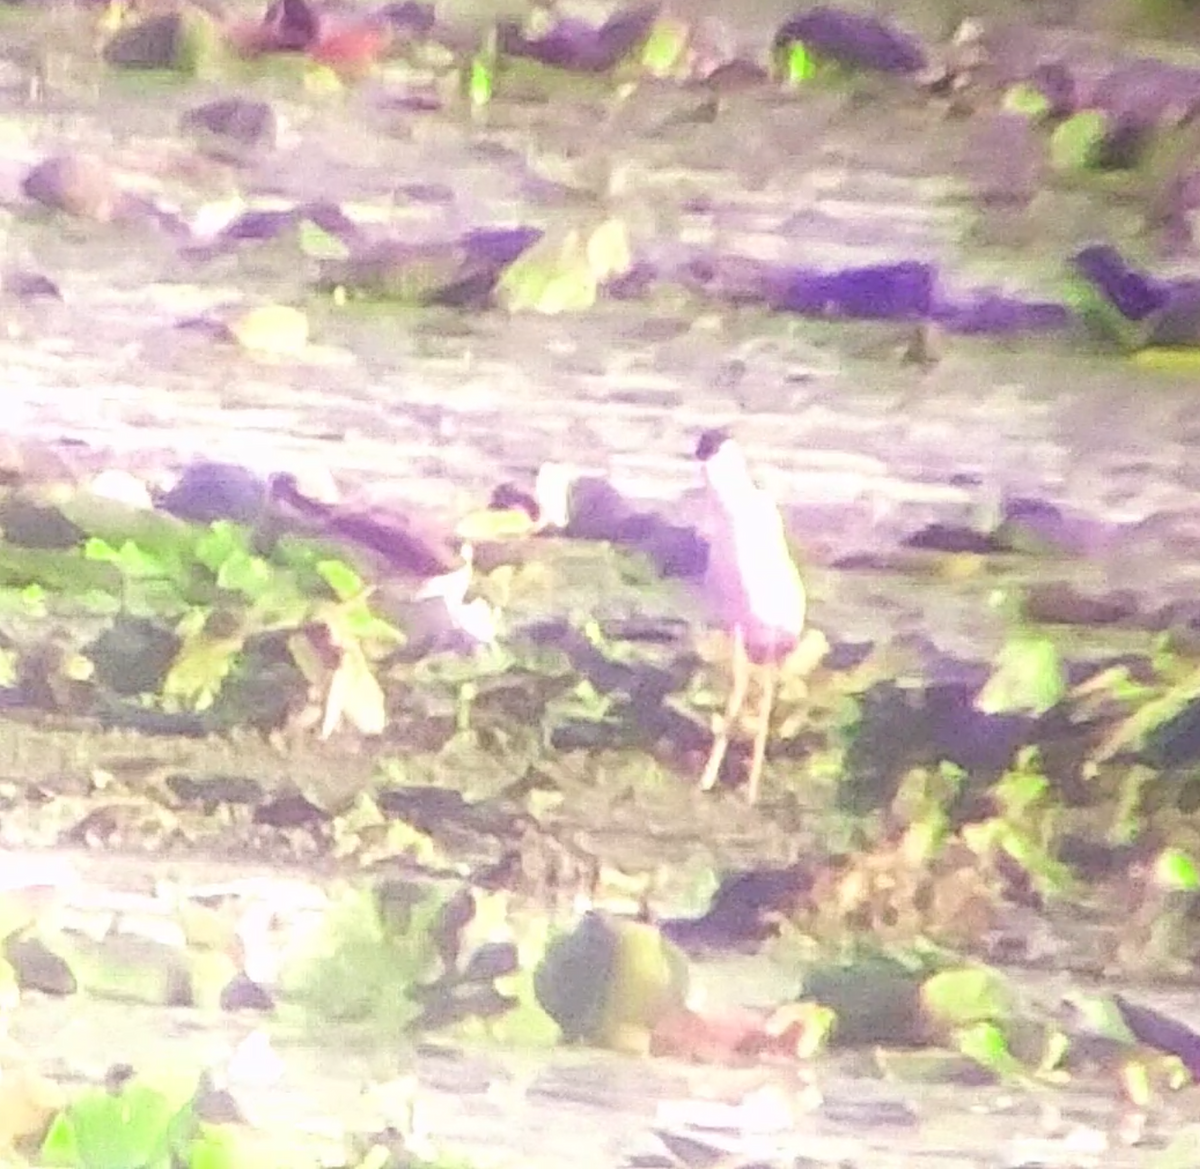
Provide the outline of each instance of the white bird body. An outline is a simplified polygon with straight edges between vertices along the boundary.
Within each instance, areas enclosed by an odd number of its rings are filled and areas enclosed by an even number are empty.
[[[773,499],[753,482],[740,450],[728,440],[703,464],[707,502],[706,533],[709,539],[709,557],[704,590],[718,622],[731,633],[740,629],[749,658],[755,662],[776,661],[793,650],[803,631],[807,607],[804,587],[787,541],[782,517]]]
[[[703,467],[706,508],[705,526],[710,548],[704,589],[715,618],[730,633],[733,644],[733,684],[723,719],[716,725],[713,747],[700,784],[705,791],[716,784],[733,726],[745,703],[751,663],[764,667],[763,695],[750,767],[748,787],[751,801],[756,799],[764,759],[778,666],[798,644],[805,625],[807,602],[804,586],[788,545],[781,513],[772,498],[754,483],[741,450],[723,431],[707,431],[700,439],[696,453]]]

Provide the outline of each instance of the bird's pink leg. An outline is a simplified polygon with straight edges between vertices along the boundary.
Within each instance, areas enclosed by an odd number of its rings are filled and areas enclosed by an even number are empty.
[[[742,627],[736,626],[732,634],[732,683],[724,715],[714,730],[714,742],[699,787],[704,791],[711,790],[716,784],[728,747],[732,730],[745,702],[748,690],[750,669]]]
[[[763,673],[761,702],[748,778],[747,797],[751,805],[757,802],[759,791],[776,691],[778,664],[772,663],[766,667]]]

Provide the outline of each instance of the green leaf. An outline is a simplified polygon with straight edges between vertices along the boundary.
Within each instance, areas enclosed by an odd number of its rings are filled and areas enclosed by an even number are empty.
[[[378,643],[388,646],[399,646],[405,644],[406,640],[405,634],[398,628],[384,619],[377,616],[364,604],[360,605],[356,604],[343,609],[335,622],[337,628],[343,631],[350,639],[370,643]]]
[[[1049,149],[1051,164],[1057,170],[1065,171],[1090,169],[1095,166],[1101,154],[1108,132],[1108,122],[1105,114],[1097,110],[1084,110],[1071,116],[1057,126],[1051,134]]]
[[[210,708],[236,664],[245,644],[245,633],[238,632],[230,636],[217,637],[202,630],[186,638],[162,684],[163,697],[178,698],[193,710],[202,711]]]
[[[506,269],[497,286],[497,300],[510,312],[530,311],[548,315],[586,310],[594,304],[601,284],[628,269],[631,262],[627,232],[622,221],[609,218],[586,235],[577,229],[561,234],[549,233],[521,255]]]
[[[1015,997],[1011,985],[1002,975],[986,967],[972,966],[943,971],[933,975],[922,984],[920,993],[922,1008],[927,1018],[941,1029],[949,1030],[971,1026],[984,1021],[1005,1021],[1014,1009]]]
[[[1140,367],[1183,376],[1195,376],[1200,373],[1200,346],[1156,346],[1142,349],[1132,355],[1131,360]]]
[[[217,583],[220,588],[240,593],[252,600],[264,593],[271,583],[275,572],[267,561],[260,557],[243,551],[235,551],[221,565],[217,573]]]
[[[307,315],[300,309],[288,305],[272,304],[251,308],[233,318],[228,325],[231,334],[243,349],[279,356],[289,356],[303,351],[308,344],[309,326]]]
[[[1046,637],[1022,633],[1010,639],[1003,648],[992,674],[976,698],[975,705],[978,710],[990,714],[1025,712],[1040,715],[1056,706],[1066,694],[1066,672],[1054,643]]]
[[[570,692],[561,699],[555,700],[548,708],[548,714],[552,706],[554,715],[559,719],[576,719],[600,723],[608,721],[611,716],[613,707],[617,700],[617,695],[599,692],[591,681],[585,678],[578,683]]]
[[[203,1125],[197,1137],[188,1147],[186,1164],[189,1169],[250,1169],[246,1157],[242,1154],[237,1134],[228,1129],[212,1125]],[[260,1166],[256,1169],[265,1169]]]
[[[526,536],[533,530],[534,522],[523,508],[501,509],[490,508],[471,512],[456,525],[456,535],[464,540],[475,542],[494,541]]]
[[[1070,894],[1076,886],[1070,868],[1053,856],[1043,841],[1030,833],[1005,825],[997,837],[997,845],[1031,877],[1033,886],[1040,895],[1048,899],[1057,896]]]
[[[597,226],[587,238],[586,251],[589,266],[598,282],[603,283],[627,272],[633,261],[627,226],[621,218],[609,217]]]
[[[641,64],[652,76],[663,78],[671,77],[685,61],[690,35],[689,25],[680,19],[661,16],[656,22],[642,49]]]
[[[1020,1062],[1011,1054],[1004,1031],[994,1023],[984,1021],[963,1029],[956,1036],[956,1045],[962,1054],[992,1072],[1001,1080],[1023,1080],[1027,1078],[1027,1072]]]
[[[213,574],[217,575],[224,563],[236,554],[248,554],[252,552],[249,534],[246,529],[228,520],[216,520],[195,541],[194,552],[195,559]]]
[[[35,584],[50,594],[74,596],[96,591],[116,596],[121,586],[121,572],[115,565],[87,560],[74,551],[27,549],[0,541],[0,583],[9,587],[22,588]]]
[[[1156,859],[1154,870],[1154,879],[1161,888],[1177,891],[1195,891],[1200,885],[1200,877],[1195,860],[1186,852],[1178,848],[1170,847],[1163,850]]]
[[[1118,1004],[1111,997],[1070,991],[1064,995],[1064,1002],[1075,1009],[1088,1032],[1097,1036],[1125,1046],[1137,1046],[1137,1040],[1127,1024]]]
[[[306,218],[300,221],[297,230],[300,250],[307,256],[314,259],[341,261],[349,257],[350,249],[341,239],[327,231],[311,220]]]
[[[105,541],[92,537],[84,544],[84,555],[86,559],[102,563],[109,563],[118,567],[124,577],[170,577],[178,574],[172,572],[172,566],[164,562],[160,557],[129,540],[125,540],[117,549]]]
[[[354,568],[342,561],[334,559],[325,559],[317,562],[315,566],[317,572],[339,599],[344,601],[358,596],[364,592],[366,585],[364,581]]]
[[[1048,778],[1038,770],[1038,761],[1034,759],[1029,761],[1019,760],[1016,767],[1005,774],[995,787],[993,797],[1003,819],[1021,822],[1045,797],[1050,787]]]
[[[468,84],[468,94],[471,105],[475,108],[485,107],[491,102],[494,91],[494,76],[495,60],[491,55],[482,52],[475,55],[471,61]]]
[[[1138,750],[1144,748],[1148,737],[1162,725],[1171,721],[1200,696],[1200,667],[1156,697],[1145,703],[1128,718],[1117,725],[1112,732],[1096,749],[1093,758],[1096,762],[1102,762],[1125,750]]]
[[[145,1084],[135,1081],[114,1092],[95,1090],[84,1094],[55,1119],[43,1143],[41,1160],[48,1165],[73,1167],[77,1169],[170,1169],[173,1137],[191,1112],[187,1104],[182,1111],[161,1092]]]
[[[784,79],[787,84],[794,87],[809,81],[816,75],[817,69],[816,61],[803,42],[795,41],[786,48],[784,59]]]
[[[435,932],[450,894],[444,887],[405,884],[374,889],[347,889],[334,898],[306,951],[283,971],[284,994],[310,1012],[314,1026],[323,1027],[330,1022],[367,1022],[399,1031],[415,1019],[421,1010],[408,992],[443,973]]]
[[[1040,89],[1027,83],[1020,83],[1010,87],[1005,93],[1002,103],[1002,108],[1005,112],[1023,115],[1034,121],[1039,121],[1045,118],[1050,110],[1050,103]]]

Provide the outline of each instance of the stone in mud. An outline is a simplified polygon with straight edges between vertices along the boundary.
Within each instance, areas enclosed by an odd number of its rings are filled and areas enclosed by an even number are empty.
[[[845,778],[839,787],[839,807],[854,814],[864,814],[890,805],[906,772],[914,767],[934,767],[950,761],[970,774],[974,783],[985,785],[999,777],[1011,764],[1014,751],[1030,741],[1037,719],[1025,714],[988,714],[976,708],[976,697],[987,676],[987,666],[944,658],[926,668],[931,676],[950,675],[953,680],[932,682],[920,689],[899,686],[892,682],[879,682],[860,695],[860,720],[844,764]]]
[[[1002,547],[991,532],[985,532],[960,524],[933,522],[908,535],[902,542],[905,547],[927,551],[957,554],[991,555],[1001,551]]]
[[[219,774],[196,776],[180,773],[173,773],[166,778],[166,787],[184,804],[197,804],[214,808],[220,805],[234,805],[257,806],[263,802],[266,794],[261,784],[250,777],[238,774]]]
[[[395,36],[401,39],[414,39],[427,36],[433,31],[436,23],[436,15],[433,5],[422,3],[417,0],[396,0],[396,2],[386,3],[375,14],[388,25]]]
[[[733,951],[759,945],[779,934],[781,920],[793,920],[804,907],[814,886],[814,869],[810,863],[801,862],[786,868],[761,868],[731,872],[723,877],[705,912],[697,917],[668,918],[659,923],[663,935],[690,956],[716,951]]]
[[[1167,294],[1161,283],[1129,266],[1116,248],[1109,245],[1090,245],[1078,251],[1072,262],[1075,269],[1122,317],[1129,321],[1139,322],[1165,306]]]
[[[188,74],[200,73],[220,52],[222,35],[214,19],[207,13],[197,8],[186,7],[178,10],[154,15],[117,32],[104,48],[103,55],[107,64],[126,69],[165,70]]]
[[[270,992],[242,972],[226,985],[221,994],[219,1006],[222,1010],[231,1012],[242,1011],[269,1012],[274,1009],[275,1004]],[[214,1118],[206,1116],[209,1120]]]
[[[1080,279],[1084,318],[1096,329],[1131,350],[1152,346],[1175,347],[1200,346],[1200,280],[1193,277],[1162,279],[1130,267],[1116,249],[1108,245],[1089,245],[1073,256],[1072,264]]]
[[[93,663],[95,682],[116,694],[127,696],[158,692],[178,653],[181,642],[174,632],[149,620],[119,616],[107,630],[85,647],[84,654]]]
[[[1057,302],[1029,300],[984,291],[953,301],[941,301],[935,307],[933,317],[948,333],[1005,337],[1056,332],[1067,328],[1071,322],[1071,314],[1066,306]]]
[[[106,163],[95,155],[80,153],[69,153],[50,157],[33,167],[22,182],[22,192],[30,199],[46,207],[81,218],[107,222],[113,219],[121,203],[121,193],[117,183]]]
[[[1149,57],[1123,62],[1098,81],[1087,104],[1103,111],[1115,122],[1150,129],[1167,119],[1193,112],[1200,103],[1200,70]]]
[[[1185,166],[1164,178],[1160,189],[1152,194],[1146,215],[1148,226],[1159,231],[1166,255],[1171,256],[1189,252],[1195,240],[1195,213],[1200,207],[1200,170]]]
[[[1007,550],[1035,555],[1094,555],[1109,546],[1117,532],[1118,525],[1091,515],[1067,511],[1046,500],[1021,496],[1004,499],[1001,520],[995,535]]]
[[[321,35],[321,18],[316,9],[305,0],[273,0],[263,18],[258,46],[260,51],[309,51],[317,44]]]
[[[582,72],[600,73],[610,70],[641,48],[652,31],[659,14],[659,5],[650,4],[615,13],[599,28],[574,17],[560,17],[547,32],[539,36],[528,36],[516,22],[508,21],[499,25],[497,30],[498,50],[506,55],[529,58],[551,66]]]
[[[633,1051],[646,1050],[653,1028],[668,1015],[682,1008],[686,998],[689,977],[688,964],[683,952],[649,923],[592,912],[585,915],[572,933],[560,936],[549,947],[534,975],[535,994],[540,1005],[559,1027],[568,1042],[582,1040],[616,1050]]]
[[[1124,589],[1105,595],[1086,594],[1064,580],[1030,586],[1023,601],[1023,614],[1028,620],[1041,623],[1080,626],[1104,626],[1128,621],[1136,617],[1138,610],[1136,597]]]
[[[278,124],[274,110],[268,102],[235,97],[230,97],[206,103],[187,112],[181,121],[185,130],[199,130],[230,146],[248,149],[273,149],[277,142]]]
[[[790,18],[778,30],[774,39],[774,51],[786,50],[793,43],[802,42],[811,53],[847,67],[890,73],[914,74],[927,66],[927,54],[916,38],[892,24],[872,15],[828,6],[818,6]]]
[[[759,62],[739,56],[715,66],[712,70],[702,75],[701,82],[707,89],[713,90],[720,94],[730,94],[756,90],[767,84],[770,79],[769,73]]]
[[[1114,994],[1113,1000],[1123,1019],[1136,1039],[1146,1045],[1179,1058],[1193,1078],[1200,1076],[1200,1032],[1180,1020],[1165,1014],[1149,1006],[1133,1003],[1119,994]]]
[[[42,505],[20,494],[14,494],[0,502],[0,527],[5,542],[19,548],[50,550],[65,550],[81,545],[85,535],[82,529],[73,523],[56,508]]]
[[[4,949],[4,959],[12,966],[19,987],[23,990],[35,990],[47,995],[64,996],[74,994],[78,988],[76,978],[66,961],[35,937],[16,937],[9,940]]]
[[[344,261],[334,261],[324,265],[319,283],[322,288],[341,287],[363,296],[412,304],[438,304],[462,307],[489,303],[502,273],[515,259],[542,237],[540,229],[519,227],[510,229],[478,229],[456,239],[413,244],[400,240],[381,240],[359,249]]]
[[[1034,70],[1027,84],[1036,89],[1046,101],[1046,116],[1053,119],[1068,117],[1079,109],[1077,86],[1074,75],[1063,61],[1049,61],[1040,63]]]
[[[248,469],[235,464],[211,462],[201,462],[187,466],[176,484],[158,500],[158,507],[182,520],[205,524],[221,519],[227,519],[251,525],[260,516],[266,497],[266,484],[260,476]]]
[[[770,298],[775,308],[831,319],[912,320],[928,318],[933,308],[937,275],[933,265],[916,260],[841,269],[832,273],[799,268],[784,270],[775,274],[776,286]]]
[[[254,813],[253,822],[257,825],[278,829],[288,829],[311,828],[327,823],[331,816],[299,793],[285,793],[259,806]]]
[[[55,282],[43,274],[25,270],[13,270],[4,275],[2,285],[4,293],[22,300],[52,299],[61,301],[63,299],[61,291]]]

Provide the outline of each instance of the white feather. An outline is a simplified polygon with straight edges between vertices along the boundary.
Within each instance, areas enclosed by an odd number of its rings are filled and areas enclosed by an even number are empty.
[[[705,588],[718,620],[728,629],[741,628],[749,644],[771,644],[801,636],[806,614],[806,597],[801,579],[787,542],[781,514],[772,498],[753,483],[740,450],[733,442],[726,442],[704,465],[707,501],[707,530],[710,546]]]

